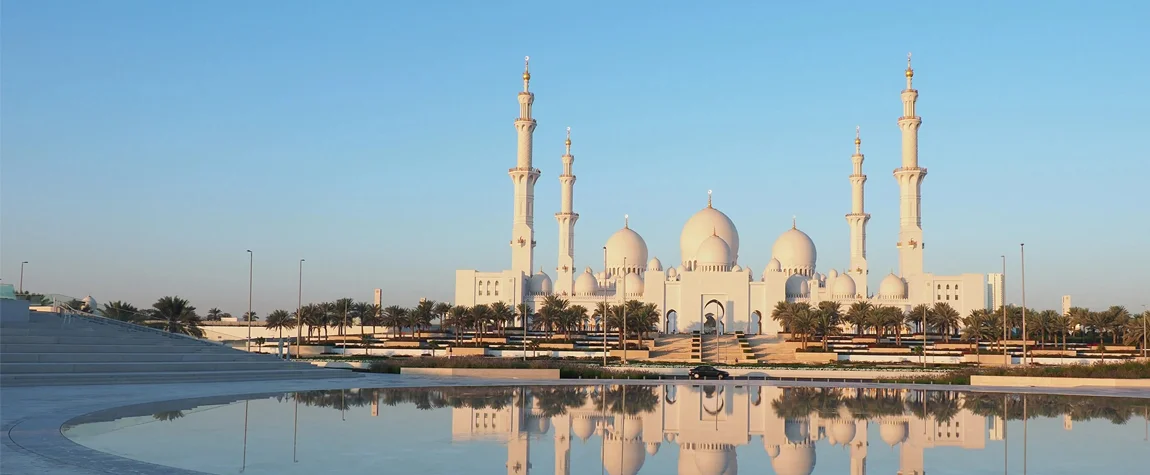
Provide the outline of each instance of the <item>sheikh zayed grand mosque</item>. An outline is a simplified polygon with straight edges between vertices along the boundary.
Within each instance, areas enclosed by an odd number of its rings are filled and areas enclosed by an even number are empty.
[[[877,290],[869,288],[866,229],[870,216],[864,209],[864,157],[857,131],[849,181],[852,191],[851,207],[845,217],[849,231],[850,259],[840,269],[817,270],[815,242],[793,224],[774,241],[771,259],[757,276],[749,263],[739,263],[740,237],[733,220],[709,202],[686,221],[680,235],[679,265],[664,265],[660,259],[648,255],[647,245],[641,235],[626,224],[605,241],[605,268],[595,273],[590,266],[580,271],[575,267],[574,244],[575,226],[580,216],[574,212],[573,199],[575,181],[569,129],[560,177],[562,207],[557,214],[559,256],[554,279],[534,263],[534,188],[542,172],[533,164],[533,134],[537,123],[531,114],[535,97],[529,88],[531,75],[525,64],[522,91],[518,93],[519,115],[514,123],[518,137],[517,162],[508,172],[514,187],[514,215],[511,238],[511,269],[500,271],[457,270],[454,303],[468,306],[502,301],[512,305],[524,302],[537,310],[546,296],[556,295],[590,309],[605,301],[617,304],[629,299],[656,304],[661,316],[658,330],[669,334],[701,330],[774,335],[783,328],[768,316],[778,302],[808,302],[835,301],[844,306],[861,301],[908,310],[918,304],[947,303],[964,316],[974,309],[986,308],[987,275],[976,273],[947,276],[934,275],[923,270],[925,246],[921,215],[921,188],[928,171],[918,161],[918,130],[922,122],[916,111],[918,91],[912,87],[914,73],[908,56],[904,88],[901,92],[902,112],[897,121],[901,134],[901,164],[892,172],[899,189],[898,272],[883,276]]]

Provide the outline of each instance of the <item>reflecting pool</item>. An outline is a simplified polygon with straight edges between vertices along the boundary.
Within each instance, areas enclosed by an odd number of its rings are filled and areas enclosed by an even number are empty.
[[[866,388],[783,387],[748,384],[659,384],[520,387],[468,387],[357,389],[276,394],[250,398],[220,398],[132,407],[89,416],[64,428],[65,436],[90,448],[148,462],[216,474],[416,473],[421,474],[665,474],[732,475],[740,473],[792,475],[821,474],[1017,474],[1150,473],[1150,399],[1087,397]]]

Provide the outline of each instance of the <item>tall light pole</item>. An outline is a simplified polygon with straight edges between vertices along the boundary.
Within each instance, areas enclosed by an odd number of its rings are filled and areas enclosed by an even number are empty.
[[[1024,243],[1020,243],[1021,266],[1020,273],[1020,282],[1022,294],[1022,331],[1023,359],[1023,363],[1027,365],[1027,343],[1028,335],[1026,329],[1026,304],[1025,281],[1025,264]]]
[[[296,359],[299,359],[301,350],[300,346],[302,342],[302,265],[305,260],[301,258],[299,261],[299,281],[297,297],[297,339],[295,343],[296,351]]]
[[[250,351],[252,320],[253,319],[252,312],[252,293],[253,273],[254,255],[252,250],[248,249],[247,252],[249,255],[249,291],[247,319],[248,320],[246,351],[250,352]]]
[[[927,308],[924,303],[923,310],[923,344],[922,348],[923,360],[923,365],[924,369],[927,368],[926,350],[927,342]]]
[[[605,289],[600,289],[603,295],[603,305],[601,319],[601,329],[603,336],[603,366],[607,367],[608,357],[607,334],[607,323],[609,311],[609,306],[607,302],[607,294]],[[607,249],[605,245],[603,248],[604,264],[603,280],[605,285],[607,278]]]
[[[1147,311],[1147,304],[1142,304],[1143,310],[1142,318],[1143,328],[1143,358],[1145,359],[1147,356],[1147,320],[1150,319],[1150,312]]]
[[[30,263],[27,261],[22,261],[21,263],[20,270],[19,287],[19,291],[22,295],[23,291],[23,285],[24,265]]]
[[[526,301],[525,292],[521,292],[519,297],[520,303],[523,307],[523,314],[522,318],[523,326],[523,337],[522,342],[523,360],[527,361],[527,355],[526,351],[528,334],[527,330],[528,322],[528,314],[525,302]],[[520,278],[520,283],[522,286],[522,278]]]
[[[1002,277],[1000,285],[1003,298],[1001,303],[1003,319],[1003,337],[1002,344],[1004,356],[1004,365],[1009,366],[1011,362],[1009,356],[1006,345],[1008,337],[1008,322],[1005,304],[1005,285],[1006,263],[1005,255],[1002,255]]]
[[[627,340],[628,336],[627,329],[627,303],[626,286],[627,264],[627,257],[623,256],[623,263],[622,296],[623,335],[622,348],[622,361],[625,366],[628,362],[627,357]]]

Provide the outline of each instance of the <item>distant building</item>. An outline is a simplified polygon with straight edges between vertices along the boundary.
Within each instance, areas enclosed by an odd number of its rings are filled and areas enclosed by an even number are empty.
[[[1068,315],[1069,311],[1072,306],[1072,300],[1070,295],[1063,295],[1062,298],[1062,307],[1061,307],[1063,315]]]
[[[988,273],[987,290],[987,306],[988,310],[994,311],[1002,307],[1005,301],[1005,275],[1002,273]]]
[[[381,289],[377,288],[375,289],[374,290],[374,304],[377,306],[382,307],[382,293]]]

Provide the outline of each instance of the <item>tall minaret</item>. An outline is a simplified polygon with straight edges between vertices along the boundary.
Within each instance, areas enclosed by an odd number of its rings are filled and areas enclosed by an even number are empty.
[[[897,122],[902,132],[902,165],[892,173],[900,186],[900,221],[899,240],[896,246],[899,250],[900,275],[904,277],[923,274],[923,245],[921,221],[921,184],[927,173],[927,169],[918,167],[918,130],[921,124],[921,118],[917,116],[915,108],[918,92],[912,87],[913,71],[911,67],[911,56],[908,52],[906,74],[906,89],[902,91],[903,114]]]
[[[563,171],[559,178],[561,185],[561,211],[555,215],[559,225],[559,245],[557,275],[554,290],[556,294],[564,294],[571,295],[573,290],[574,256],[574,228],[579,215],[573,212],[573,186],[576,180],[572,167],[574,158],[571,152],[570,126],[568,127],[566,140],[565,140],[566,152],[562,157],[563,165]]]
[[[533,251],[535,246],[533,226],[533,215],[534,187],[540,175],[540,171],[532,167],[533,141],[533,132],[536,127],[536,122],[532,117],[532,108],[534,96],[529,90],[530,75],[529,70],[529,56],[525,60],[525,69],[523,75],[523,91],[518,94],[519,116],[514,122],[518,135],[517,160],[516,167],[509,170],[509,175],[513,181],[515,190],[513,235],[510,243],[512,250],[512,270],[530,276],[533,268]]]
[[[866,225],[870,218],[870,214],[864,212],[864,185],[867,179],[862,168],[865,156],[861,153],[861,141],[859,129],[856,126],[855,153],[851,158],[853,165],[853,172],[849,177],[852,190],[852,202],[851,213],[845,216],[850,229],[850,268],[846,271],[854,278],[856,285],[856,295],[867,296],[867,280],[868,268],[866,258]]]

